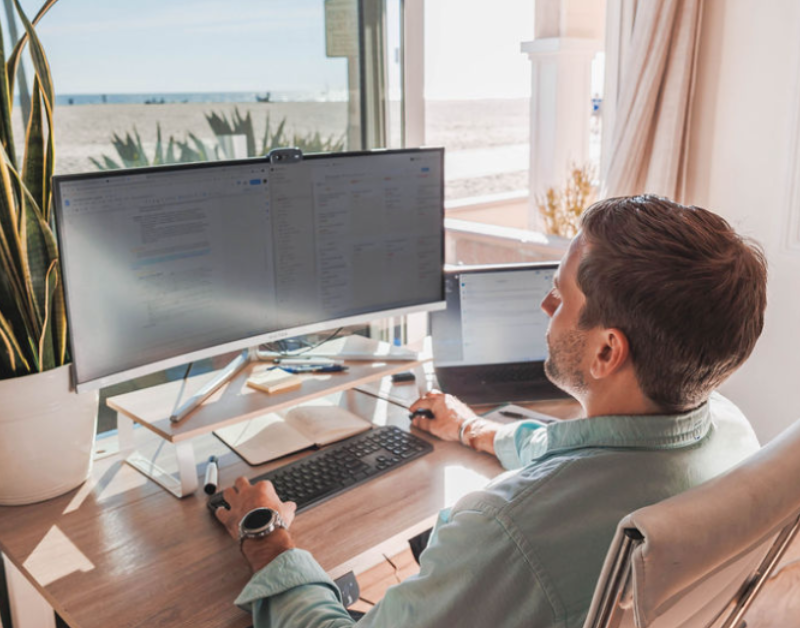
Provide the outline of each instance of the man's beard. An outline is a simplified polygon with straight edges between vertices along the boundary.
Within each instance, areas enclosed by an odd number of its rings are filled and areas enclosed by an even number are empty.
[[[548,335],[548,357],[544,366],[546,375],[551,382],[566,392],[573,394],[585,392],[587,387],[583,372],[580,365],[583,358],[586,345],[586,336],[584,332],[573,330],[566,332],[556,341],[552,343]]]

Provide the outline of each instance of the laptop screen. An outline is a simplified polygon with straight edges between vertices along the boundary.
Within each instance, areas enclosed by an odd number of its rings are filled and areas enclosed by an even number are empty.
[[[521,362],[541,362],[547,358],[546,330],[550,319],[541,311],[540,304],[552,287],[558,263],[535,264],[473,267],[448,271],[446,278],[447,310],[432,314],[432,333],[434,360],[437,367],[467,366]]]

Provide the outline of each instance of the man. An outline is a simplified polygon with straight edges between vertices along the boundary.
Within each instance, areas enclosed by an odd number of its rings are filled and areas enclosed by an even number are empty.
[[[514,469],[442,513],[421,559],[421,573],[392,588],[358,626],[486,626],[581,627],[605,556],[618,521],[626,514],[708,480],[754,452],[759,444],[742,413],[713,390],[749,356],[762,329],[766,297],[766,264],[759,250],[735,234],[726,222],[710,212],[650,196],[603,200],[585,211],[580,232],[572,242],[542,307],[549,317],[547,376],[581,402],[584,418],[542,426],[532,420],[503,426],[481,419],[454,397],[433,391],[415,403],[411,409],[430,409],[435,419],[415,418],[414,427],[497,456],[506,469]],[[244,539],[241,549],[256,573],[236,602],[253,610],[255,626],[345,626],[353,623],[339,602],[335,587],[309,554],[295,548],[288,530],[279,528],[263,539]],[[256,506],[270,506],[291,524],[295,505],[281,503],[269,483],[252,486],[242,477],[224,495],[233,508],[216,513],[236,539],[241,518]]]

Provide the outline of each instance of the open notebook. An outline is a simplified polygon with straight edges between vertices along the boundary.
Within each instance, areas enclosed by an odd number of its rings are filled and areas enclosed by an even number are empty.
[[[271,413],[227,427],[215,430],[215,434],[245,460],[249,465],[258,465],[310,447],[327,445],[371,429],[372,424],[350,411],[322,400],[316,400],[292,409],[284,414]]]

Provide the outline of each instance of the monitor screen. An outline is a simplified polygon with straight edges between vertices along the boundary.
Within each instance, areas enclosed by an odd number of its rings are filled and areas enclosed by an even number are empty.
[[[79,390],[100,387],[201,358],[282,338],[414,311],[441,309],[444,305],[443,149],[409,150],[310,155],[295,163],[271,163],[268,159],[218,162],[54,177],[54,196],[74,369]]]
[[[558,262],[547,263],[465,268],[448,272],[446,282],[447,311],[436,314],[432,321],[435,363],[437,367],[465,366],[544,361],[547,357],[546,333],[550,318],[540,309],[543,299],[552,288],[554,276],[558,268]]]

